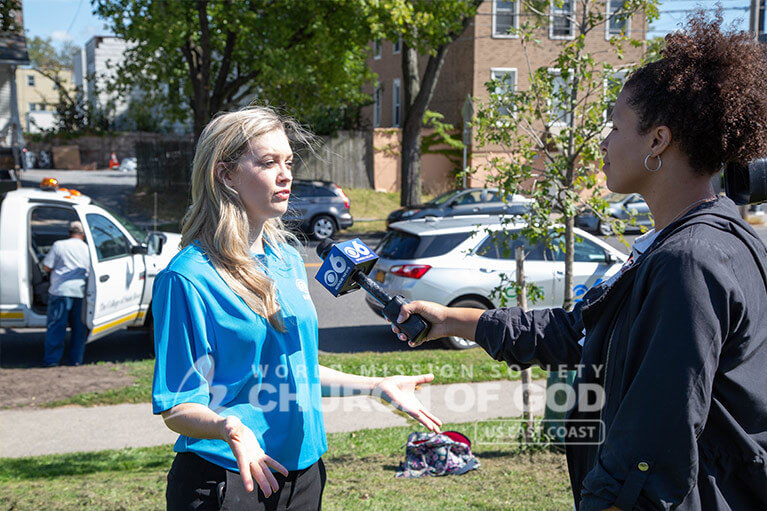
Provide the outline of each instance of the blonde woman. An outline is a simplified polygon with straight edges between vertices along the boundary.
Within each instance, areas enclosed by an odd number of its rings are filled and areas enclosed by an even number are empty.
[[[282,118],[269,108],[255,107],[216,116],[201,133],[193,163],[192,205],[182,223],[182,250],[156,278],[153,302],[156,354],[153,388],[153,409],[179,437],[173,449],[178,453],[169,472],[166,496],[168,509],[319,509],[326,476],[321,458],[327,447],[320,397],[331,388],[341,394],[374,394],[412,415],[429,429],[437,432],[441,424],[414,396],[415,385],[432,381],[432,375],[371,378],[346,374],[318,365],[318,322],[308,291],[305,265],[279,220],[287,208],[290,192],[293,155],[288,135],[305,140],[308,135],[290,119]]]

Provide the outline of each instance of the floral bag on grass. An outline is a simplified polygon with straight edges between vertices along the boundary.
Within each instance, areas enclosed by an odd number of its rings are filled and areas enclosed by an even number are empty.
[[[411,478],[427,476],[439,476],[453,474],[462,474],[480,467],[480,461],[471,453],[471,441],[463,434],[453,431],[447,431],[440,433],[422,433],[414,432],[409,435],[406,446],[406,460],[400,465],[400,469],[396,473],[396,477],[404,477]]]

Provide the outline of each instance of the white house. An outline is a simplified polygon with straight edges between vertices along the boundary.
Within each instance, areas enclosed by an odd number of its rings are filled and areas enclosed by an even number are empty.
[[[23,138],[17,103],[16,82],[16,67],[30,64],[26,46],[26,42],[22,28],[18,33],[7,32],[0,33],[0,159],[0,167],[6,167],[11,166],[7,160],[8,154],[12,154],[16,163],[21,164],[19,151],[23,144]],[[23,27],[21,20],[21,13],[17,12],[18,24]]]

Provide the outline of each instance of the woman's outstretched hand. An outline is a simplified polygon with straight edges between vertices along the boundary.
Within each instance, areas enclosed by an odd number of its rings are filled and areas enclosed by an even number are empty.
[[[442,424],[441,420],[427,410],[421,402],[416,397],[414,392],[421,384],[431,382],[434,378],[434,374],[424,374],[413,376],[398,375],[384,378],[373,388],[373,395],[381,398],[420,422],[429,430],[438,433]]]
[[[237,417],[227,416],[223,424],[222,436],[231,448],[238,465],[244,486],[248,492],[254,490],[254,478],[266,498],[280,489],[276,479],[272,473],[270,467],[286,476],[288,475],[288,470],[264,452],[251,429],[245,426]]]

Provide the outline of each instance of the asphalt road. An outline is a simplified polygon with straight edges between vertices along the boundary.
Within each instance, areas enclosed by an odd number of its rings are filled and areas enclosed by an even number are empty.
[[[387,322],[371,311],[364,302],[363,292],[359,291],[337,298],[332,297],[314,278],[321,261],[315,252],[316,242],[308,242],[303,253],[309,277],[309,290],[317,310],[319,321],[319,341],[320,349],[327,352],[394,351],[409,349],[404,343],[399,342],[391,332]],[[30,170],[21,178],[24,186],[37,186],[43,177],[56,177],[62,186],[73,187],[119,213],[123,214],[122,197],[132,192],[135,186],[135,172],[125,173],[113,171],[66,171]],[[86,350],[85,362],[134,360],[151,357],[151,349],[142,330],[126,330],[118,332],[89,344]],[[14,367],[36,365],[42,360],[44,336],[44,330],[18,331],[0,329],[0,367]],[[626,253],[627,249],[617,238],[612,237],[605,240]],[[767,244],[767,227],[760,227],[757,231],[762,239]],[[435,349],[441,347],[435,343],[428,343],[417,349]],[[374,248],[378,240],[374,238],[363,238],[364,242]],[[626,235],[627,241],[632,242],[636,235]]]
[[[104,170],[100,171],[75,171],[30,169],[22,173],[21,182],[23,187],[38,187],[43,178],[52,177],[57,179],[61,187],[74,188],[95,200],[100,204],[125,217],[123,197],[134,192],[136,183],[136,171],[124,172]],[[146,217],[151,219],[151,212],[149,212]]]
[[[359,291],[334,299],[314,278],[321,261],[315,252],[316,242],[310,242],[305,248],[304,255],[309,282],[309,290],[317,311],[319,322],[319,348],[326,352],[389,351],[409,349],[406,344],[399,342],[391,331],[387,322],[372,312],[364,302],[364,295]],[[138,329],[120,331],[88,344],[85,356],[85,363],[93,363],[101,361],[113,361],[140,360],[151,356],[152,351],[145,332]],[[0,367],[17,367],[38,365],[42,361],[45,329],[25,330],[0,329]],[[418,349],[434,349],[440,346],[427,344]],[[376,239],[365,239],[366,243],[375,246]]]

